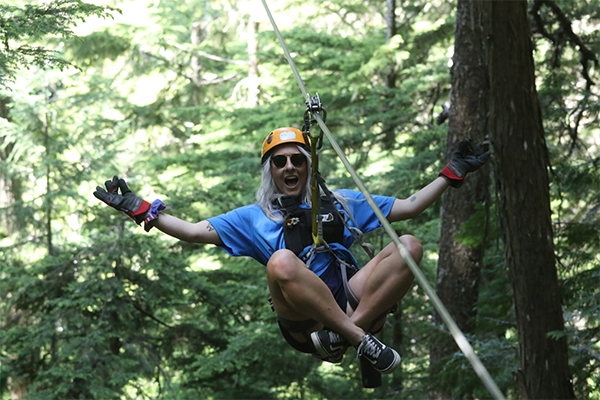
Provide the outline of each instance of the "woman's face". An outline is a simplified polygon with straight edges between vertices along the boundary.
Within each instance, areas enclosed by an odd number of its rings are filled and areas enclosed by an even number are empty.
[[[300,152],[296,144],[291,143],[278,146],[273,151],[271,158],[270,165],[271,171],[275,185],[282,194],[296,197],[302,194],[308,179],[308,168],[305,156]]]

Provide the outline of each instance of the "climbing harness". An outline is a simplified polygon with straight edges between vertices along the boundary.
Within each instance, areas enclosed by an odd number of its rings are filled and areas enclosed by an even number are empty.
[[[343,217],[328,198],[324,197],[320,198],[321,206],[318,214],[315,215],[314,209],[305,208],[300,205],[296,198],[289,196],[284,196],[280,201],[279,211],[283,213],[283,230],[285,243],[287,248],[299,256],[304,249],[313,244],[313,235],[311,234],[312,220],[313,222],[316,218],[321,226],[321,238],[328,243],[342,243],[344,236],[344,224]]]
[[[323,115],[321,120],[325,121],[327,114],[318,94],[309,98],[306,102],[307,107],[304,114],[304,124],[302,128],[303,133],[310,143],[312,164],[311,173],[311,197],[312,243],[301,242],[304,250],[310,243],[311,247],[302,259],[310,269],[315,254],[329,252],[340,269],[344,291],[350,306],[354,311],[360,302],[351,289],[349,284],[348,271],[354,272],[358,271],[358,267],[339,258],[329,245],[329,243],[342,243],[344,228],[346,228],[365,250],[370,257],[374,258],[374,249],[372,245],[364,242],[362,231],[356,227],[350,226],[346,216],[353,216],[347,211],[343,213],[339,211],[343,208],[332,192],[328,189],[319,171],[319,151],[322,147],[323,141],[323,132],[316,134],[311,134],[310,127],[318,121],[314,117]],[[335,226],[337,235],[333,236],[328,232],[324,232],[324,226],[328,227]],[[290,241],[286,240],[286,247],[291,248],[299,245]],[[324,224],[329,217],[335,224]]]
[[[317,214],[320,209],[320,204],[322,196],[326,196],[327,200],[337,206],[333,208],[333,212],[339,217],[356,241],[358,241],[370,258],[373,258],[375,253],[372,245],[363,241],[363,233],[356,227],[349,226],[347,219],[340,214],[338,207],[343,209],[343,207],[333,194],[327,187],[325,181],[319,171],[319,162],[318,151],[322,148],[323,140],[323,132],[317,135],[310,134],[310,126],[318,122],[316,119],[311,118],[311,114],[323,115],[322,119],[324,123],[327,115],[326,111],[322,106],[318,93],[306,102],[307,106],[304,115],[304,124],[302,128],[302,132],[309,141],[311,148],[312,166],[311,175],[312,211],[312,219],[313,223],[312,227],[313,241],[317,246],[321,245],[323,241],[322,232],[322,221]]]
[[[350,163],[318,112],[312,114],[322,131],[327,137],[332,147],[348,171],[380,221],[384,229],[396,246],[401,255],[407,262],[409,267],[422,288],[431,300],[434,307],[445,323],[457,344],[493,398],[497,400],[505,400],[505,397],[475,352],[463,333],[445,307],[408,251],[400,241],[395,231],[375,202],[373,198]],[[273,17],[265,0],[261,0],[276,35],[306,101],[311,101],[307,91]]]

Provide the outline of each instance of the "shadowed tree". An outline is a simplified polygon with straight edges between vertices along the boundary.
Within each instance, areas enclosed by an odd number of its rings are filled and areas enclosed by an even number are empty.
[[[489,170],[485,166],[483,172],[470,176],[461,189],[447,191],[443,196],[442,207],[441,234],[439,244],[439,258],[437,274],[436,292],[462,330],[467,334],[473,331],[476,312],[475,304],[478,298],[480,273],[484,251],[485,227],[481,227],[481,241],[476,245],[462,243],[454,237],[462,224],[474,214],[478,204],[489,205]],[[482,20],[485,16],[482,11],[482,2],[476,1],[459,0],[457,6],[454,57],[451,73],[452,89],[447,144],[447,155],[448,159],[462,139],[471,138],[474,143],[485,141],[487,133],[489,98],[489,89],[483,44]],[[451,398],[451,393],[439,380],[438,372],[443,369],[445,363],[458,349],[448,331],[434,334],[430,345],[431,375],[433,379],[438,379],[433,385],[433,398]],[[436,312],[434,316],[435,325],[442,326],[442,320]]]
[[[522,398],[566,399],[574,397],[569,368],[566,336],[560,334],[564,329],[560,289],[556,270],[550,204],[548,171],[549,163],[540,106],[536,89],[531,35],[527,19],[527,1],[494,1],[483,3],[490,21],[485,33],[488,56],[490,87],[490,125],[493,136],[496,187],[499,197],[499,208],[505,245],[505,255],[512,283],[519,340],[520,369],[516,376]]]

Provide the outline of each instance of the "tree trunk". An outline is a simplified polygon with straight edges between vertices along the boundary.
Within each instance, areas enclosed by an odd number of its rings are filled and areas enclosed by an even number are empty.
[[[201,84],[200,84],[202,76],[202,66],[199,57],[193,54],[190,61],[190,65],[192,71],[191,75],[192,93],[192,102],[194,106],[199,106],[202,101]],[[194,50],[202,42],[204,30],[201,23],[197,21],[192,24],[190,40]]]
[[[42,131],[44,138],[44,142],[46,162],[46,192],[44,204],[45,213],[46,241],[48,255],[54,255],[53,246],[52,223],[52,207],[51,184],[51,164],[50,160],[52,156],[51,153],[51,148],[50,137],[48,129],[48,114],[46,113],[42,115]]]
[[[550,208],[549,183],[547,168],[549,164],[540,108],[536,90],[532,45],[527,17],[527,1],[484,1],[490,16],[487,36],[490,89],[490,122],[495,154],[495,175],[507,263],[514,293],[514,301],[518,330],[521,371],[515,374],[525,397],[533,399],[566,399],[574,397],[568,362],[567,342],[565,336],[558,339],[549,336],[549,332],[562,332],[564,327],[559,284],[556,270]]]
[[[450,189],[443,195],[442,204],[441,235],[439,245],[439,259],[437,273],[436,292],[463,332],[468,333],[473,330],[476,313],[475,304],[478,298],[481,266],[484,253],[484,240],[475,247],[465,245],[456,240],[455,236],[461,225],[475,213],[477,204],[489,205],[489,188],[490,181],[488,169],[485,165],[481,170],[469,175],[461,189]],[[484,141],[487,133],[489,98],[489,86],[483,46],[484,40],[481,28],[483,16],[481,1],[459,0],[457,6],[455,45],[451,74],[452,88],[447,145],[447,158],[449,158],[460,140],[470,137],[474,143]],[[447,331],[438,333],[432,337],[430,348],[430,361],[433,387],[432,398],[451,398],[451,389],[436,381],[436,376],[451,355],[459,349]],[[434,322],[441,327],[442,321],[439,315],[434,313]],[[480,234],[485,237],[485,226]]]
[[[403,309],[404,305],[402,301],[398,305],[397,310],[388,319],[392,326],[391,334],[392,338],[391,342],[393,347],[398,351],[403,358],[406,353],[406,347],[404,335],[404,328],[402,323],[403,313],[404,315]],[[401,397],[404,387],[404,379],[403,374],[393,374],[388,393],[388,395],[396,397]]]
[[[5,236],[15,235],[22,226],[22,220],[16,216],[13,208],[15,203],[22,201],[22,181],[18,177],[12,176],[7,168],[0,168],[0,240]],[[23,399],[27,398],[28,386],[33,380],[27,375],[23,375],[18,377],[8,376],[6,381],[9,391],[11,399]],[[5,140],[4,136],[0,136],[0,159],[4,164],[10,156],[14,148],[14,143],[9,143],[5,145]],[[0,117],[9,121],[11,120],[9,108],[7,106],[11,100],[9,97],[0,97]],[[14,306],[8,307],[7,320],[18,320],[17,311]],[[19,356],[9,353],[9,358],[13,359]],[[11,297],[12,293],[5,293],[4,296]]]
[[[259,22],[250,17],[248,23],[248,29],[247,33],[248,37],[248,55],[249,59],[248,82],[248,107],[256,107],[258,104],[259,86],[258,55],[258,42],[256,37],[259,25]]]
[[[397,34],[397,30],[395,14],[396,10],[396,0],[386,0],[387,9],[386,18],[386,28],[387,26],[386,35],[386,42],[389,43],[392,38]],[[388,88],[396,88],[396,74],[394,70],[393,70],[387,74],[386,79],[386,84]]]
[[[22,201],[23,190],[22,187],[22,181],[18,178],[10,174],[8,168],[0,168],[0,239],[5,235],[9,236],[17,232],[22,226],[22,220],[18,218],[15,214],[13,207],[15,203]],[[14,147],[14,143],[9,143],[5,144],[5,137],[0,135],[0,161],[4,162],[10,157]],[[12,99],[0,96],[0,118],[10,121],[10,118],[8,105]]]
[[[400,301],[396,312],[391,316],[387,318],[392,327],[391,332],[392,338],[391,342],[394,348],[400,351],[401,357],[404,350],[404,332],[402,324],[403,305]],[[396,0],[386,0],[386,43],[389,43],[393,37],[397,34],[396,13]],[[386,148],[392,148],[395,141],[395,125],[386,123],[383,128],[384,134],[384,141]],[[389,394],[400,395],[404,388],[404,383],[402,374],[395,374],[390,383],[390,387]],[[395,71],[395,66],[392,66],[392,70],[385,76],[386,88],[391,89],[396,88],[396,83],[397,75]]]
[[[386,43],[389,43],[392,38],[397,34],[396,17],[396,0],[386,0]],[[383,128],[383,138],[382,143],[385,149],[392,149],[395,143],[396,134],[395,130],[397,125],[385,122]],[[391,65],[391,70],[385,75],[385,84],[388,89],[392,89],[396,88],[396,83],[397,77],[395,65]]]

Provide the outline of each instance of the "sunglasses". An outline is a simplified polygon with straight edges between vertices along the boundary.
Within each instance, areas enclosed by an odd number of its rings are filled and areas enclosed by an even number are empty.
[[[302,153],[297,153],[290,156],[282,155],[278,155],[274,156],[271,160],[274,166],[279,169],[284,168],[287,163],[288,158],[290,158],[292,163],[295,167],[300,167],[306,162],[306,158]]]

